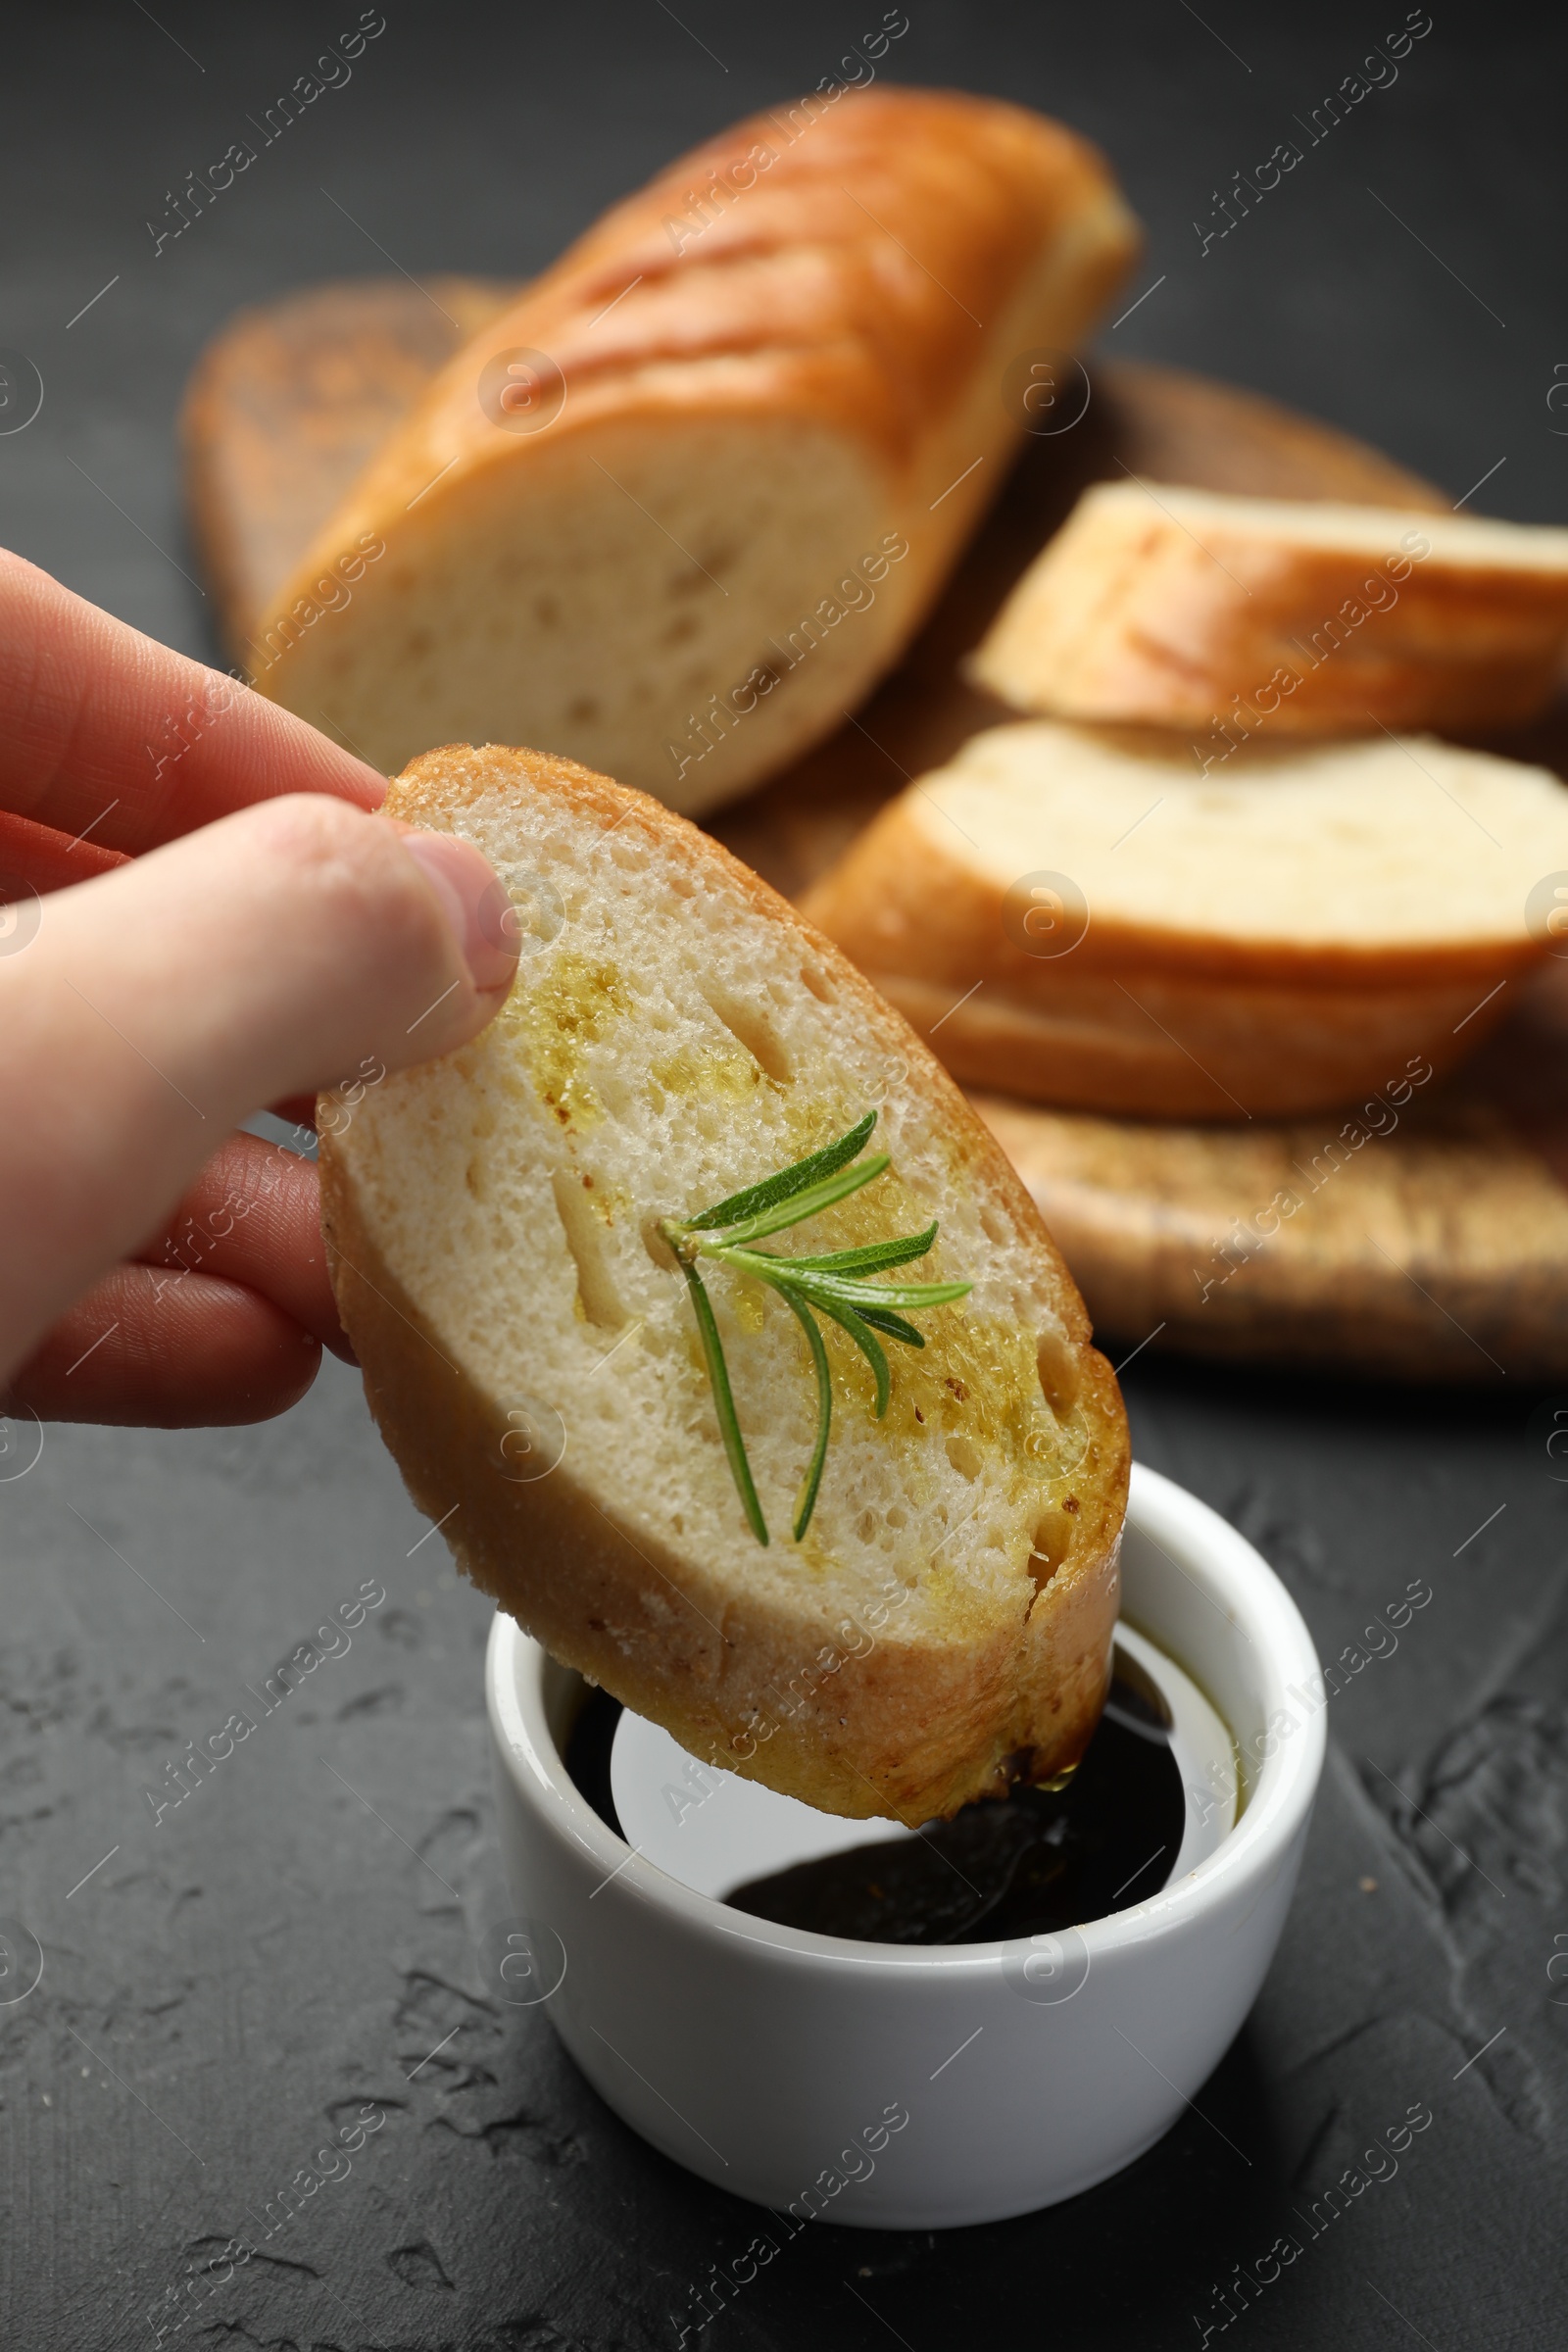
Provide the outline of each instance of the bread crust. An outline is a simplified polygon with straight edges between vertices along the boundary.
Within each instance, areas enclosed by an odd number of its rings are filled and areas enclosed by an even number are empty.
[[[791,680],[801,716],[786,745],[742,727],[702,778],[703,801],[665,795],[685,807],[710,806],[716,773],[726,798],[828,729],[895,660],[923,615],[1027,422],[1020,396],[1010,412],[1001,385],[1006,362],[1036,347],[1072,345],[1098,316],[1137,251],[1138,231],[1099,152],[1057,124],[1003,102],[881,86],[842,97],[792,136],[784,108],[753,117],[678,161],[608,215],[448,363],[316,540],[260,627],[258,690],[332,722],[330,658],[301,624],[314,581],[364,540],[388,550],[334,628],[334,650],[392,607],[394,580],[452,510],[458,529],[499,483],[547,484],[608,443],[614,452],[682,428],[734,425],[829,436],[848,450],[866,486],[867,505],[903,532],[909,550],[881,582],[876,625],[856,630],[854,676]],[[531,434],[499,430],[477,396],[485,366],[520,349],[545,354],[559,371],[564,403],[547,426]],[[862,552],[858,544],[822,547],[822,589]],[[737,188],[723,206],[700,191]]]
[[[1017,709],[1084,720],[1203,729],[1223,720],[1247,733],[1324,735],[1367,731],[1370,725],[1468,733],[1514,725],[1537,714],[1561,687],[1568,623],[1568,562],[1553,568],[1446,552],[1455,525],[1420,512],[1370,511],[1369,520],[1386,526],[1386,550],[1296,543],[1251,512],[1255,502],[1205,492],[1195,528],[1183,521],[1181,487],[1116,484],[1090,492],[1013,592],[970,662],[972,676]],[[1225,738],[1213,738],[1209,754],[1224,757]]]
[[[905,1636],[897,1622],[862,1626],[838,1666],[824,1667],[824,1648],[846,1648],[845,1634],[804,1592],[788,1606],[713,1582],[662,1526],[607,1516],[568,1448],[552,1474],[522,1485],[503,1477],[508,1401],[485,1393],[389,1264],[367,1207],[355,1131],[321,1137],[322,1216],[335,1296],[362,1363],[369,1405],[417,1505],[438,1520],[464,1570],[563,1659],[667,1728],[695,1753],[836,1813],[924,1822],[1023,1777],[1049,1778],[1080,1755],[1102,1705],[1118,1594],[1117,1557],[1129,1468],[1125,1418],[1112,1371],[1093,1346],[1084,1306],[1033,1204],[1000,1148],[931,1055],[832,945],[718,844],[655,802],[564,761],[522,752],[451,746],[419,760],[393,786],[387,808],[409,822],[445,828],[502,773],[521,792],[547,794],[620,840],[640,834],[707,890],[732,895],[800,946],[939,1117],[956,1160],[1004,1232],[1028,1254],[1033,1280],[1066,1337],[1056,1377],[1082,1407],[1089,1440],[1074,1477],[1071,1517],[1058,1513],[1061,1557],[1032,1597],[943,1639]]]
[[[956,1078],[1029,1101],[1138,1117],[1230,1121],[1338,1109],[1408,1072],[1422,1084],[1455,1065],[1500,1020],[1506,1004],[1496,1002],[1477,1012],[1473,987],[1391,991],[1384,995],[1287,989],[1244,991],[1200,982],[1158,986],[1136,982],[1136,997],[1110,982],[1078,990],[1066,984],[1054,1004],[1024,1004],[993,993],[955,1007],[952,990],[908,975],[872,969],[867,976],[922,1036],[938,1028],[944,1062]]]

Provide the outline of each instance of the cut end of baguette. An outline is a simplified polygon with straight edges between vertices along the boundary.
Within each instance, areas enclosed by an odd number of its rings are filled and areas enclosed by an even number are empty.
[[[543,435],[516,464],[516,445],[496,433],[495,463],[453,480],[385,529],[386,552],[367,568],[353,604],[313,629],[270,626],[279,658],[257,681],[392,773],[414,743],[510,732],[524,713],[537,740],[565,746],[594,769],[625,776],[684,813],[700,813],[787,760],[821,731],[823,709],[842,710],[891,659],[908,543],[891,523],[892,493],[846,439],[811,420],[681,416],[673,403],[619,429],[607,421],[592,438]]]
[[[1094,486],[1015,588],[969,663],[972,676],[1017,710],[1090,721],[1192,728],[1267,726],[1270,733],[1334,734],[1379,725],[1475,731],[1515,724],[1539,711],[1561,686],[1568,626],[1568,530],[1412,510],[1251,498],[1133,480]]]
[[[391,787],[390,813],[473,840],[504,877],[525,936],[517,982],[492,1028],[456,1055],[385,1080],[322,1145],[323,1214],[334,1283],[376,1418],[419,1506],[439,1521],[461,1566],[553,1651],[703,1756],[830,1811],[920,1822],[1075,1762],[1099,1718],[1114,1620],[1128,1447],[1120,1397],[1060,1259],[1005,1159],[942,1069],[843,956],[724,850],[656,804],[565,761],[491,746],[427,754]],[[941,1225],[936,1248],[906,1279],[972,1281],[968,1298],[920,1314],[924,1348],[889,1348],[894,1387],[885,1419],[874,1419],[869,1369],[836,1326],[825,1331],[835,1396],[825,1477],[805,1542],[788,1535],[813,1434],[814,1392],[805,1338],[782,1298],[719,1268],[707,1276],[771,1543],[758,1544],[733,1487],[685,1286],[658,1231],[834,1139],[873,1107],[890,1171],[770,1249],[819,1252]]]

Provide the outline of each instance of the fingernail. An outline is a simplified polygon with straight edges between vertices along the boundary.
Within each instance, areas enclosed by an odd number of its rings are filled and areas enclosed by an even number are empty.
[[[481,992],[497,989],[511,982],[517,959],[517,941],[499,917],[507,903],[502,885],[480,851],[457,836],[411,830],[402,835],[402,845],[440,899],[473,983]]]

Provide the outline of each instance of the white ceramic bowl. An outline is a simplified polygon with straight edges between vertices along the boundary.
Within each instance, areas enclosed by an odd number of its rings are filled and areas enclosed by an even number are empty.
[[[1084,2190],[1135,2159],[1166,2131],[1226,2050],[1252,2003],[1275,1949],[1295,1885],[1325,1748],[1317,1656],[1298,1609],[1261,1556],[1216,1513],[1168,1480],[1135,1466],[1123,1552],[1123,1615],[1199,1683],[1234,1735],[1246,1796],[1238,1823],[1204,1860],[1139,1905],[1054,1936],[929,1948],[857,1942],[773,1925],[691,1890],[618,1839],[569,1781],[561,1755],[583,1687],[505,1616],[497,1616],[485,1667],[505,1860],[517,1910],[500,1966],[521,1999],[545,1998],[565,2046],[608,2104],[657,2148],[715,2184],[792,2217],[893,2230],[978,2224],[1033,2210]]]

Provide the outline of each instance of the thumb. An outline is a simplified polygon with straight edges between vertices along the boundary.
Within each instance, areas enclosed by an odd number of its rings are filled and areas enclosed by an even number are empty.
[[[516,937],[504,890],[478,851],[454,836],[416,832],[324,796],[300,794],[252,807],[82,885],[0,912],[0,1087],[8,1106],[8,1151],[0,1170],[0,1384],[70,1301],[145,1238],[238,1121],[259,1104],[445,1054],[476,1035],[503,1002],[515,968]]]

